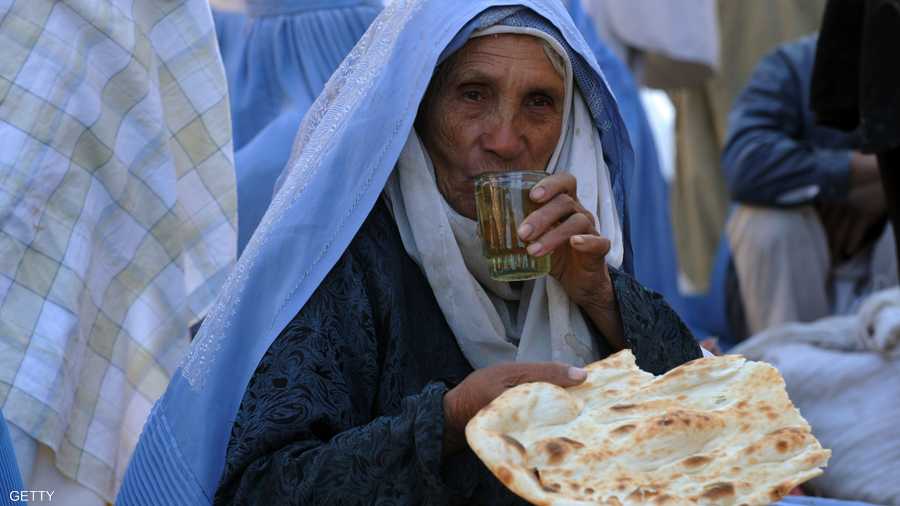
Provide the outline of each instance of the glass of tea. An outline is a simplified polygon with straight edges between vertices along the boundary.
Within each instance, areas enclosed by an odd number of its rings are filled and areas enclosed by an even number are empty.
[[[526,250],[527,244],[518,237],[517,229],[527,216],[540,206],[529,198],[529,191],[546,176],[545,172],[521,171],[490,172],[479,175],[476,179],[475,189],[478,229],[483,245],[484,256],[489,260],[491,278],[501,281],[519,281],[537,278],[549,274],[551,266],[551,254],[538,257],[530,256]]]

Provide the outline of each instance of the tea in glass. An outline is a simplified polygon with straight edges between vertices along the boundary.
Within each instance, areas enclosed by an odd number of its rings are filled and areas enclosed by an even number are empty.
[[[548,174],[542,172],[512,171],[485,173],[477,177],[475,185],[476,206],[479,232],[482,239],[484,256],[489,260],[491,278],[501,281],[519,281],[537,278],[549,274],[551,266],[551,254],[538,257],[530,256],[526,250],[527,244],[518,237],[517,229],[527,216],[540,206],[529,198],[529,191]]]

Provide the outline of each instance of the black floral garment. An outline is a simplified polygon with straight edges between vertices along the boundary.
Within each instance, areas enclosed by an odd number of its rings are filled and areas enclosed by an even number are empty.
[[[215,499],[215,504],[266,505],[385,505],[526,504],[502,486],[469,450],[442,460],[443,394],[473,370],[461,352],[422,272],[406,253],[388,208],[380,200],[347,250],[304,307],[273,343],[250,381],[233,426],[223,478]],[[627,341],[642,368],[658,375],[701,354],[690,332],[659,295],[644,288],[626,274],[611,271]]]

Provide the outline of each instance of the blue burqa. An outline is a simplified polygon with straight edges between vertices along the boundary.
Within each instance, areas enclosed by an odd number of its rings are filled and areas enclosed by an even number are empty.
[[[590,49],[559,0],[469,0],[461,2],[442,0],[396,0],[379,16],[339,68],[303,120],[291,156],[271,204],[163,397],[156,403],[147,422],[116,502],[121,505],[210,505],[219,484],[233,422],[249,381],[269,346],[303,306],[344,252],[377,201],[413,128],[418,108],[438,60],[462,46],[474,30],[498,24],[533,27],[554,36],[566,49],[574,70],[575,80],[591,112],[603,146],[619,217],[627,224],[625,174],[631,171],[634,157],[623,120]],[[627,227],[623,227],[624,269],[630,271],[631,259]]]
[[[579,0],[568,0],[568,9],[576,26],[580,29],[586,41],[593,51],[608,84],[615,96],[631,140],[635,155],[635,170],[625,174],[626,186],[630,190],[626,196],[629,213],[629,225],[634,256],[634,275],[642,284],[662,294],[670,305],[684,318],[685,303],[677,285],[678,266],[670,215],[669,187],[662,174],[655,140],[639,92],[639,87],[627,66],[609,49],[596,32],[593,21],[584,10]]]
[[[0,505],[4,506],[14,504],[11,492],[24,490],[16,459],[13,447],[6,423],[5,419],[0,413]]]
[[[246,14],[214,11],[214,18],[228,84],[232,118],[238,198],[238,254],[242,252],[271,201],[275,183],[289,158],[294,139],[302,118],[342,60],[353,47],[382,8],[380,0],[247,0]]]

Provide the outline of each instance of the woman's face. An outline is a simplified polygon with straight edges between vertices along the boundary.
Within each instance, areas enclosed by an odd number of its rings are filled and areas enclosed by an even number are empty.
[[[472,39],[442,65],[430,85],[418,117],[417,129],[433,161],[438,187],[449,204],[459,213],[470,218],[475,219],[474,180],[479,174],[492,171],[529,170],[544,171],[560,137],[565,93],[564,82],[545,53],[542,40],[527,35],[503,34]]]

